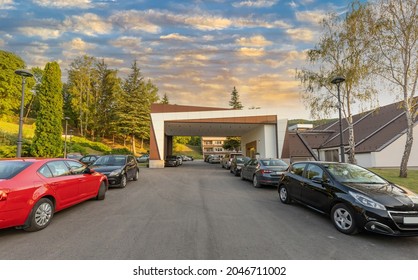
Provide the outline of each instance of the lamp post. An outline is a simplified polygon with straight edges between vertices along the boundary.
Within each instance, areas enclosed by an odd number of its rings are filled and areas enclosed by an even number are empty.
[[[22,76],[22,85],[21,102],[20,106],[19,125],[18,135],[17,146],[17,157],[19,158],[21,157],[22,143],[22,139],[23,121],[24,101],[24,90],[27,76],[28,77],[33,77],[33,74],[27,70],[23,69],[19,69],[15,71],[15,74]]]
[[[67,156],[67,135],[68,121],[70,118],[68,117],[63,118],[65,119],[65,134],[64,149],[64,158],[68,157]]]
[[[338,105],[339,111],[339,121],[340,139],[340,146],[341,162],[345,162],[345,157],[343,139],[342,120],[341,112],[341,108],[340,89],[340,84],[345,81],[345,78],[341,76],[336,76],[338,77],[333,78],[331,82],[333,84],[337,84],[338,98],[339,107]]]

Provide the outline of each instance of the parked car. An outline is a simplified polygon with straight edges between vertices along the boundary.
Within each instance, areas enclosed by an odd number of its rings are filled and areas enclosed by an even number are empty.
[[[183,161],[193,161],[194,160],[193,156],[191,156],[181,155]]]
[[[138,163],[148,163],[149,161],[149,154],[145,154],[143,155],[142,155],[136,158]]]
[[[214,164],[215,163],[220,163],[221,161],[221,156],[219,155],[212,155],[208,157],[208,163]]]
[[[418,235],[418,196],[409,190],[394,184],[366,169],[353,164],[330,162],[298,162],[291,165],[288,172],[283,175],[278,186],[278,191],[281,202],[287,204],[294,200],[320,212],[329,214],[332,222],[338,231],[347,234],[354,234],[362,230],[388,235],[395,235],[414,236]]]
[[[46,227],[50,224],[54,214],[59,211],[92,198],[99,200],[105,199],[106,192],[108,188],[108,181],[104,175],[94,171],[78,161],[69,159],[24,159],[0,160],[0,229],[4,228],[15,227],[29,231],[35,231],[40,230]]]
[[[278,182],[284,171],[286,171],[288,167],[287,163],[280,159],[274,158],[266,158],[258,159],[256,158],[249,161],[242,167],[240,175],[242,180],[249,180],[253,182],[253,186],[257,188],[261,187],[263,185],[272,185],[277,186]]]
[[[84,156],[80,153],[68,153],[66,157],[68,159],[73,159],[78,160],[82,158]]]
[[[230,172],[234,174],[236,176],[240,176],[241,170],[244,165],[251,159],[250,157],[242,156],[235,156],[233,160],[231,162]]]
[[[87,165],[89,165],[96,161],[100,156],[98,155],[86,155],[79,159],[79,161]]]
[[[180,155],[176,155],[176,158],[180,166],[181,165],[183,164],[183,160],[181,156]]]
[[[165,166],[168,167],[176,167],[180,165],[179,161],[178,160],[177,156],[173,155],[168,155],[170,156],[166,156],[165,162]]]
[[[232,161],[236,156],[242,156],[242,153],[229,153],[224,156],[221,161],[221,167],[223,168],[230,169]]]
[[[104,155],[97,159],[90,167],[95,170],[107,176],[109,182],[109,186],[114,187],[118,186],[122,188],[126,187],[128,180],[132,180],[137,181],[139,177],[139,170],[137,162],[133,155]]]

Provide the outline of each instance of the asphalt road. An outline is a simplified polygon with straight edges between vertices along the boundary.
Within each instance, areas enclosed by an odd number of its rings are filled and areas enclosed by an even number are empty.
[[[297,204],[285,205],[278,201],[275,187],[253,188],[251,183],[235,177],[217,164],[213,165],[198,161],[193,161],[176,168],[154,169],[141,168],[140,179],[136,182],[131,181],[125,189],[109,189],[105,201],[88,201],[56,214],[48,228],[38,232],[30,233],[14,229],[0,230],[0,260],[50,260],[55,259],[76,260],[261,260],[418,260],[418,237],[397,238],[366,233],[350,236],[339,233],[330,222],[329,218]]]

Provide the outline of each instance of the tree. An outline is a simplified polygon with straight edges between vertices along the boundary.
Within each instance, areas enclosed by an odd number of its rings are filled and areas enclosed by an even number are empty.
[[[21,69],[25,68],[25,64],[23,60],[18,56],[12,53],[0,50],[0,116],[5,115],[9,116],[14,115],[18,116],[19,112],[21,99],[22,81],[22,77],[14,73],[16,69]],[[32,96],[31,89],[34,84],[34,79],[26,79],[25,94],[25,104],[30,100]]]
[[[364,31],[364,26],[360,19],[366,15],[367,10],[363,4],[357,3],[353,3],[344,19],[334,14],[330,14],[323,22],[324,31],[323,35],[315,48],[308,51],[307,56],[308,60],[314,67],[310,69],[304,69],[297,71],[297,77],[300,81],[303,89],[302,98],[309,108],[312,116],[315,118],[328,117],[338,109],[338,100],[336,87],[332,87],[331,80],[337,76],[345,76],[345,81],[341,86],[341,109],[348,127],[349,141],[349,162],[356,163],[355,154],[355,145],[352,113],[353,109],[352,106],[357,100],[362,104],[371,104],[375,99],[376,93],[371,83],[369,78],[373,70],[370,61],[365,59],[368,49],[366,44],[362,41],[358,40],[358,36]]]
[[[60,67],[57,62],[50,62],[46,64],[43,77],[39,88],[38,97],[40,107],[37,116],[35,133],[31,149],[31,155],[38,157],[56,157],[62,154],[62,130],[63,108],[61,73]]]
[[[234,85],[233,91],[231,93],[231,98],[229,102],[229,105],[234,109],[243,109],[243,106],[241,102],[240,101],[239,95],[237,90],[235,86]]]
[[[227,137],[225,141],[224,140],[223,148],[227,150],[239,151],[241,146],[241,141],[240,137]]]
[[[400,94],[402,101],[407,123],[406,139],[405,146],[400,166],[399,177],[407,177],[407,169],[413,143],[413,131],[415,123],[417,120],[417,102],[416,93],[418,81],[418,4],[416,0],[379,0],[369,5],[370,16],[363,19],[368,25],[368,30],[364,33],[363,40],[370,43],[372,45],[370,57],[375,64],[379,71],[376,74],[394,86],[396,94]]]
[[[161,104],[169,104],[169,100],[167,94],[165,93],[160,103]]]

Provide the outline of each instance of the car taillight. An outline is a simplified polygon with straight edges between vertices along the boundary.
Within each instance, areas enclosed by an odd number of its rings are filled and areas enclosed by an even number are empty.
[[[9,190],[0,190],[0,201],[4,201],[7,200],[7,195],[8,197]]]

